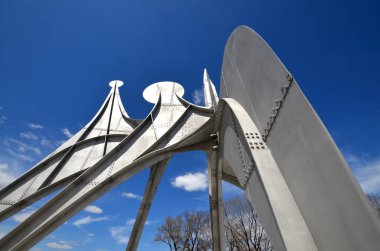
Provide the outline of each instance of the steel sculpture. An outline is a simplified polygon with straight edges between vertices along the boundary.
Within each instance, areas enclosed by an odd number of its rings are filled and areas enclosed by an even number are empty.
[[[131,119],[123,108],[118,89],[123,83],[117,80],[110,83],[112,89],[95,117],[80,131],[60,147],[0,192],[0,219],[3,220],[59,188],[64,189],[28,218],[0,240],[0,250],[27,250],[82,209],[111,189],[150,165],[150,174],[127,249],[136,251],[148,213],[161,178],[171,157],[178,152],[203,149],[208,155],[209,194],[212,225],[213,250],[225,250],[222,205],[222,179],[227,181],[245,190],[247,197],[258,213],[276,250],[377,250],[380,246],[380,225],[364,194],[328,132],[303,94],[293,77],[262,38],[248,27],[240,26],[232,33],[225,48],[220,88],[220,99],[205,69],[204,76],[204,107],[194,105],[182,98],[185,90],[178,83],[170,82],[155,83],[146,88],[142,96],[155,106],[144,120]]]

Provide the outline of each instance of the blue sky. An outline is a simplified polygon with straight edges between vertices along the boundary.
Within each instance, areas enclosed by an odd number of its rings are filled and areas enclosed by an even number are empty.
[[[12,1],[0,0],[0,185],[2,186],[29,168],[92,118],[109,92],[108,82],[115,79],[123,80],[125,84],[119,91],[129,116],[143,119],[153,106],[142,99],[142,91],[151,83],[168,80],[180,83],[185,87],[185,98],[195,102],[202,84],[203,67],[207,68],[211,78],[218,88],[224,46],[229,35],[237,25],[245,24],[256,30],[269,44],[292,73],[330,132],[367,192],[380,192],[380,135],[378,131],[380,120],[380,103],[378,98],[380,90],[379,60],[380,54],[380,4],[374,0],[352,1],[315,1],[248,1],[244,0],[228,1],[173,0],[149,1],[94,1],[75,0],[55,1]],[[118,187],[73,218],[36,246],[36,250],[123,250],[139,205],[139,198],[143,193],[148,171],[146,170]],[[143,234],[139,250],[166,250],[166,246],[153,243],[155,231],[166,216],[177,214],[186,209],[208,208],[208,194],[201,181],[197,191],[189,192],[182,188],[173,187],[172,183],[177,177],[197,173],[200,178],[206,169],[206,157],[201,151],[178,155],[171,161],[159,188]],[[37,208],[39,204],[0,224],[0,234],[4,234],[26,215]],[[224,191],[226,198],[239,192],[228,185]]]

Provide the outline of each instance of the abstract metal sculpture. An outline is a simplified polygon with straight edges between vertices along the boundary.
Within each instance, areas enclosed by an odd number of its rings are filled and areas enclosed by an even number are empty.
[[[146,167],[151,166],[145,192],[128,245],[127,250],[136,250],[153,199],[161,178],[170,159],[175,153],[192,150],[203,150],[208,152],[208,164],[210,206],[214,250],[225,250],[224,239],[221,180],[225,180],[245,190],[247,197],[258,213],[276,250],[375,250],[380,247],[380,225],[363,192],[329,134],[293,78],[270,48],[259,35],[247,27],[241,26],[234,31],[227,42],[224,55],[220,89],[221,97],[220,101],[206,70],[204,74],[204,87],[205,107],[197,106],[183,99],[184,90],[181,85],[173,82],[160,82],[147,87],[143,93],[144,99],[156,105],[143,121],[129,118],[122,104],[118,89],[124,83],[115,80],[110,83],[111,91],[97,114],[85,127],[60,147],[15,181],[0,191],[0,219],[4,220],[34,202],[58,189],[64,189],[23,222],[0,240],[0,250],[23,250],[28,249],[100,196]]]

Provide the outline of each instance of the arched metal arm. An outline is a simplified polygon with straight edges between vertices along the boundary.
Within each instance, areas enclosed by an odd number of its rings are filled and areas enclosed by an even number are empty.
[[[224,98],[219,101],[219,105],[217,111],[223,114],[216,123],[220,124],[219,136],[222,145],[221,155],[228,162],[245,189],[249,200],[256,210],[275,248],[282,250],[317,250],[315,243],[299,209],[270,151],[265,143],[262,139],[258,129],[242,106],[234,100],[229,98]]]
[[[107,154],[96,164],[89,168],[82,174],[72,182],[61,192],[17,227],[0,241],[0,246],[5,249],[20,250],[30,247],[84,207],[116,185],[127,179],[147,166],[151,165],[168,157],[175,152],[192,145],[196,145],[208,141],[210,126],[207,122],[212,113],[205,113],[189,107],[181,114],[173,119],[173,124],[165,130],[167,131],[159,130],[152,134],[155,129],[155,124],[160,125],[162,116],[167,116],[164,114],[158,113],[154,116],[154,120],[147,118],[127,137],[118,145]],[[192,123],[191,127],[187,126],[192,119],[198,123]],[[165,109],[165,107],[157,106],[161,109]]]

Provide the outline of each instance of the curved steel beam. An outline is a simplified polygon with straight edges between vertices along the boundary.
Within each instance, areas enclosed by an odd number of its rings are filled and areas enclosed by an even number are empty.
[[[250,202],[255,208],[275,248],[281,250],[317,250],[316,246],[311,234],[282,174],[265,142],[263,142],[258,129],[242,106],[236,101],[232,99],[226,98],[219,101],[218,112],[223,111],[223,116],[220,121],[220,143],[223,147],[221,154],[224,159],[228,162],[243,186]]]
[[[167,114],[164,110],[169,109],[166,100],[161,101],[160,98],[159,103],[149,116],[127,137],[96,164],[88,169],[71,183],[61,192],[17,227],[0,241],[0,247],[5,249],[20,250],[27,248],[31,246],[87,205],[110,189],[139,171],[146,166],[151,165],[168,157],[177,150],[192,145],[204,142],[205,136],[209,135],[210,126],[206,123],[209,119],[212,113],[205,113],[191,107],[185,108],[183,112],[176,115],[172,113],[171,118],[172,122],[166,128],[161,126]],[[164,97],[169,95],[165,94]]]
[[[34,202],[66,184],[70,180],[77,176],[83,170],[88,168],[96,159],[100,159],[106,150],[107,141],[113,142],[109,149],[115,146],[115,143],[121,142],[122,138],[128,135],[127,133],[119,133],[118,128],[123,124],[123,130],[130,128],[133,129],[137,123],[135,120],[129,118],[122,104],[119,94],[118,87],[122,85],[120,81],[113,81],[109,84],[112,88],[102,106],[94,117],[86,126],[70,139],[56,150],[39,163],[29,170],[19,178],[11,183],[0,191],[0,221],[8,217]],[[98,154],[96,146],[100,144],[100,139],[103,139],[103,154]],[[108,122],[104,131],[102,128],[104,119]],[[77,162],[74,169],[70,161],[74,159]],[[116,116],[112,116],[114,110]],[[94,135],[93,131],[97,131]]]
[[[13,215],[28,206],[42,198],[50,194],[58,189],[63,187],[71,181],[80,175],[86,168],[77,171],[70,174],[65,175],[51,183],[42,187],[30,194],[17,201],[9,201],[4,198],[9,194],[13,192],[18,188],[27,183],[31,181],[31,179],[46,169],[42,166],[49,161],[54,161],[54,159],[60,157],[59,155],[65,153],[68,148],[66,148],[61,151],[51,156],[45,161],[41,163],[34,167],[29,172],[16,180],[9,185],[6,190],[2,191],[1,196],[0,205],[3,205],[0,212],[0,222]],[[78,142],[72,145],[78,147],[87,144],[91,147],[92,143],[105,138],[105,136],[100,136],[88,139]],[[108,134],[109,139],[117,139],[121,137],[125,137],[127,135],[119,134]]]

